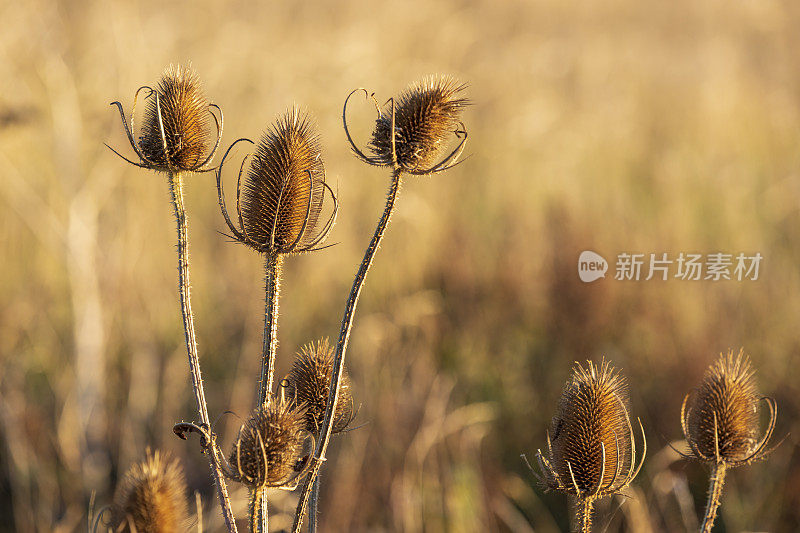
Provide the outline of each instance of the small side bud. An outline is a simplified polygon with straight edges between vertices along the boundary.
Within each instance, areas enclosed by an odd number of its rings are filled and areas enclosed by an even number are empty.
[[[327,338],[317,342],[304,345],[297,354],[290,372],[286,380],[286,394],[289,399],[306,408],[305,422],[307,430],[315,435],[319,434],[327,408],[334,362],[334,350]],[[350,380],[347,370],[343,368],[340,380],[339,395],[332,423],[332,434],[344,431],[355,417],[355,412]]]
[[[288,402],[272,402],[254,411],[240,429],[239,434],[230,455],[228,477],[251,488],[278,487],[291,483],[298,475],[305,436],[304,425],[305,411],[296,409]]]

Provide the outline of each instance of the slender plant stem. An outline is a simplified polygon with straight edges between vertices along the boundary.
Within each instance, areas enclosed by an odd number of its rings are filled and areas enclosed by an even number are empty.
[[[265,263],[265,276],[266,280],[265,299],[265,313],[261,371],[258,402],[257,408],[262,406],[271,400],[275,369],[275,363],[277,344],[277,323],[279,312],[280,286],[282,270],[283,254],[267,255]]]
[[[263,510],[261,506],[266,505],[267,501],[266,497],[264,496],[267,491],[266,487],[258,487],[250,491],[249,506],[249,521],[251,525],[251,531],[254,533],[268,533],[268,523],[267,519],[268,513]]]
[[[346,350],[353,322],[354,314],[363,285],[394,209],[395,203],[401,184],[401,169],[394,168],[384,211],[379,221],[354,280],[346,305],[335,355],[325,416],[316,448],[310,472],[305,481],[296,512],[293,529],[293,533],[299,533],[317,475],[325,459],[325,455],[331,434],[333,418],[338,400],[341,377],[344,366]]]
[[[314,482],[309,503],[309,527],[308,529],[309,533],[316,533],[318,524],[317,522],[318,514],[318,507],[321,472],[319,472]]]
[[[578,498],[576,501],[576,518],[578,531],[582,533],[591,533],[593,502],[592,498]]]
[[[283,254],[266,255],[265,266],[265,306],[264,327],[261,370],[257,403],[256,408],[262,407],[271,402],[274,377],[277,345],[277,323],[279,312],[280,284],[281,279]],[[253,531],[268,531],[268,511],[267,490],[262,490],[252,496],[260,498],[258,505],[253,505],[254,513],[250,515]],[[260,525],[260,529],[256,529],[256,525]]]
[[[182,175],[178,172],[170,172],[168,176],[169,187],[177,223],[178,243],[178,259],[179,289],[191,378],[200,420],[204,426],[210,428],[210,422],[207,405],[205,398],[197,348],[192,309],[191,310],[189,271],[187,222],[184,204]],[[221,469],[215,460],[214,453],[209,453],[210,468],[216,487],[223,515],[229,532],[236,533],[235,517],[232,512],[225,482]]]
[[[724,462],[718,462],[712,468],[710,478],[708,500],[704,517],[701,529],[701,533],[711,533],[713,526],[721,500],[721,495],[725,479],[726,471],[726,466]]]

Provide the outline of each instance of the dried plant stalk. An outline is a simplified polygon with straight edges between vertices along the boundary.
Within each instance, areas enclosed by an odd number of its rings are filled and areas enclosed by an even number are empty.
[[[214,156],[221,140],[223,125],[222,113],[218,106],[209,103],[202,91],[198,77],[190,67],[170,66],[164,73],[156,89],[145,86],[136,91],[129,125],[120,102],[112,102],[118,109],[125,132],[132,149],[138,158],[138,162],[130,160],[109,146],[112,151],[129,163],[138,167],[166,173],[177,225],[179,292],[192,384],[202,428],[210,428],[210,422],[199,363],[190,295],[187,222],[183,194],[183,177],[185,172],[205,172]],[[229,532],[237,532],[223,475],[211,454],[210,467],[225,521]],[[138,143],[135,139],[134,125],[136,100],[141,90],[147,90],[148,105],[144,117],[144,128]],[[217,128],[216,143],[208,150],[210,114]],[[213,109],[220,113],[218,119]]]
[[[194,321],[190,297],[187,221],[184,204],[182,175],[170,172],[168,176],[171,196],[176,218],[178,238],[179,288],[182,314],[192,383],[201,424],[205,427],[210,427],[210,420],[206,403],[195,334]],[[220,467],[210,456],[210,466],[225,520],[229,531],[236,532],[235,519],[231,509],[226,485]]]
[[[250,139],[239,139],[229,147],[217,172],[218,201],[224,218],[234,239],[265,255],[265,322],[257,407],[269,401],[273,387],[282,264],[283,256],[317,250],[330,233],[338,210],[336,197],[325,181],[325,173],[318,136],[311,120],[298,109],[293,109],[277,121],[262,137],[257,145],[246,174],[244,170],[247,158],[242,162],[237,179],[236,208],[239,226],[234,225],[226,209],[221,174],[224,163],[233,146],[243,141],[255,144]],[[327,192],[334,202],[331,214],[326,220],[321,217]],[[242,174],[246,180],[242,188]]]
[[[326,182],[318,136],[311,120],[297,109],[293,109],[275,123],[261,138],[252,157],[243,188],[241,182],[246,160],[242,162],[237,181],[236,207],[239,225],[233,224],[225,206],[221,174],[224,162],[233,147],[240,141],[253,142],[248,139],[239,139],[229,147],[217,172],[218,199],[223,216],[235,239],[265,255],[265,313],[261,369],[256,407],[263,407],[271,401],[277,348],[277,324],[279,313],[280,285],[284,256],[316,250],[327,237],[334,223],[338,208],[335,195]],[[252,518],[265,528],[267,508],[266,491],[260,491],[255,497],[260,497],[262,501],[251,506]],[[324,223],[321,217],[326,193],[330,193],[334,203],[332,213]]]
[[[311,514],[315,516],[318,490],[318,477],[330,439],[340,395],[340,389],[347,346],[357,304],[365,280],[390,220],[401,184],[403,172],[414,175],[430,175],[445,171],[455,165],[466,143],[467,134],[457,117],[469,101],[459,97],[465,86],[454,82],[449,78],[429,78],[408,88],[400,97],[398,108],[392,98],[387,113],[381,113],[379,108],[371,146],[375,155],[368,157],[354,144],[347,126],[346,113],[349,100],[356,92],[370,93],[363,89],[355,89],[344,101],[342,117],[346,137],[354,154],[364,162],[374,166],[391,166],[392,172],[385,207],[356,274],[345,308],[335,355],[325,416],[310,469],[296,510],[293,532],[299,533],[311,499]],[[439,162],[427,168],[421,167],[431,162],[456,123],[462,127],[454,131],[460,141],[456,148]],[[402,130],[398,128],[397,117],[404,121]]]
[[[721,354],[717,361],[708,368],[698,389],[684,397],[681,414],[682,428],[693,458],[705,462],[711,466],[708,499],[701,529],[702,533],[710,533],[718,512],[727,469],[749,464],[765,457],[772,450],[766,448],[775,426],[777,414],[777,404],[773,399],[759,396],[749,358],[740,350],[737,355],[730,349],[726,354]],[[770,410],[770,420],[762,438],[758,440],[758,406],[763,400]]]

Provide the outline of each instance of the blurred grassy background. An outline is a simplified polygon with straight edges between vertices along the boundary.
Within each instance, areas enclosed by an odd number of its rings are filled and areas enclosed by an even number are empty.
[[[204,496],[208,529],[221,526],[198,442],[182,443],[170,432],[173,422],[195,417],[176,291],[174,227],[164,178],[122,163],[101,144],[127,147],[111,100],[130,106],[135,88],[156,82],[166,64],[191,60],[211,98],[225,110],[225,146],[239,136],[255,136],[295,102],[318,118],[329,180],[340,188],[341,209],[331,249],[289,260],[283,293],[278,370],[285,373],[299,344],[336,333],[348,287],[381,209],[387,174],[359,163],[348,153],[340,123],[341,102],[353,87],[366,86],[383,101],[423,74],[452,73],[470,84],[468,162],[439,177],[407,180],[391,227],[366,286],[356,318],[348,360],[365,427],[334,439],[325,472],[321,506],[323,531],[556,531],[568,528],[569,512],[563,496],[541,493],[518,457],[544,445],[546,429],[573,361],[608,356],[629,378],[634,414],[642,417],[651,453],[628,498],[614,498],[599,508],[597,525],[608,531],[680,531],[694,527],[704,504],[707,471],[679,459],[667,444],[680,439],[679,403],[719,351],[743,346],[753,357],[762,392],[778,399],[778,435],[791,435],[764,463],[734,471],[725,490],[718,531],[796,531],[800,526],[800,379],[800,269],[800,6],[795,2],[749,1],[465,2],[310,2],[276,5],[237,2],[102,2],[34,0],[0,3],[0,251],[0,531],[70,531],[82,528],[92,489],[101,505],[109,502],[117,479],[149,444],[180,456],[192,486]],[[244,247],[225,242],[211,174],[190,177],[188,195],[194,305],[211,417],[229,409],[245,417],[253,399],[261,339],[263,282],[262,260]],[[588,248],[611,259],[619,252],[760,252],[765,259],[757,282],[581,282],[575,274],[577,255]],[[288,527],[296,495],[275,491],[271,527]],[[373,119],[369,105],[354,101],[352,120],[357,138],[366,139]],[[227,415],[216,426],[227,447],[240,420]],[[235,510],[243,517],[246,493],[232,485]]]

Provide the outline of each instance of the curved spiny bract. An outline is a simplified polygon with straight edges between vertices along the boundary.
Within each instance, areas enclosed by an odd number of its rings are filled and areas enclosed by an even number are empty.
[[[288,402],[271,401],[253,412],[239,430],[239,434],[230,454],[229,463],[225,468],[226,475],[231,479],[253,488],[288,486],[302,474],[302,468],[298,468],[301,462],[304,442],[307,436],[305,429],[305,410],[296,408]]]
[[[145,458],[142,462],[134,464],[126,473],[117,490],[112,508],[112,524],[114,531],[134,531],[160,533],[170,533],[184,531],[188,520],[188,508],[186,498],[186,484],[183,472],[177,460],[159,451],[152,452],[148,450]]]
[[[330,346],[327,338],[314,343],[310,343],[302,347],[296,357],[286,381],[286,394],[291,401],[306,407],[306,429],[313,434],[318,434],[323,422],[327,406],[334,360],[334,347]],[[332,433],[339,433],[345,430],[356,416],[349,375],[344,368],[339,385],[339,395],[332,423]]]
[[[646,441],[641,422],[637,420],[642,441],[642,453],[637,460],[636,442],[629,414],[627,386],[625,380],[606,360],[598,366],[590,361],[585,368],[577,362],[573,369],[573,375],[564,387],[557,412],[552,421],[552,426],[547,436],[547,454],[537,451],[537,460],[543,475],[540,479],[545,489],[563,492],[575,496],[580,520],[584,528],[589,526],[592,504],[596,499],[619,493],[629,485],[641,469],[646,453]]]
[[[217,150],[222,134],[222,113],[218,106],[209,102],[203,91],[197,74],[189,66],[171,65],[165,71],[156,88],[145,86],[136,91],[129,125],[120,102],[110,104],[117,106],[128,140],[140,161],[136,162],[123,156],[112,148],[115,153],[130,163],[151,170],[175,173],[187,171],[194,172],[209,171],[207,167]],[[144,122],[137,142],[135,138],[135,110],[138,97],[141,91],[146,91],[147,106],[143,118]],[[211,123],[212,119],[216,128],[216,139],[212,146]],[[213,109],[219,113],[218,119]]]
[[[332,228],[338,208],[336,197],[325,181],[325,173],[318,136],[310,119],[296,108],[281,118],[263,135],[250,157],[250,164],[245,172],[246,158],[241,165],[237,182],[237,203],[238,227],[233,224],[225,206],[221,175],[222,163],[217,175],[219,202],[225,219],[235,238],[260,253],[271,255],[300,253],[312,250],[324,241]],[[334,204],[332,212],[326,219],[321,218],[326,194],[330,194]],[[222,162],[235,144],[250,139],[240,139],[231,145]],[[242,185],[242,173],[245,179]]]
[[[749,358],[741,350],[736,354],[730,350],[725,354],[721,354],[718,360],[708,368],[700,385],[693,393],[685,397],[682,410],[682,424],[684,433],[693,455],[702,461],[717,463],[725,462],[729,467],[742,465],[764,457],[768,452],[766,445],[774,429],[777,410],[774,400],[761,397],[758,392]],[[763,436],[759,439],[759,405],[762,400],[766,402],[770,412],[770,420]]]

